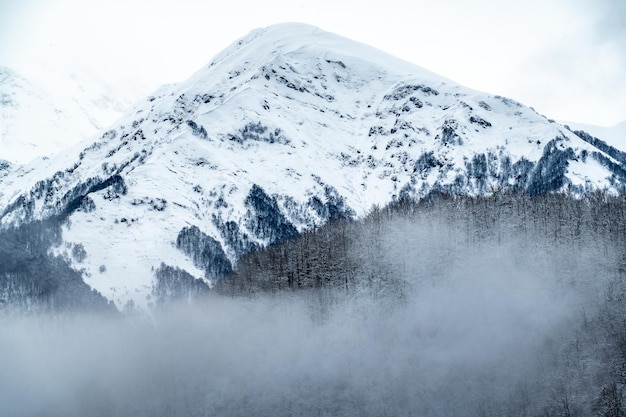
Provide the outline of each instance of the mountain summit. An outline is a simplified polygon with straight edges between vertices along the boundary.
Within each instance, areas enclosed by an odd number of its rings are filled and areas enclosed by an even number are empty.
[[[277,243],[335,218],[362,216],[374,205],[383,205],[401,197],[423,197],[433,192],[479,195],[506,188],[536,194],[560,190],[580,194],[595,190],[620,190],[626,178],[624,153],[577,134],[513,100],[472,90],[367,46],[306,25],[286,24],[255,30],[226,49],[184,83],[165,86],[137,104],[107,131],[52,159],[34,162],[0,179],[0,221],[5,230],[43,220],[62,225],[51,251],[80,273],[85,283],[121,308],[129,304],[144,307],[155,301],[156,293],[172,291],[179,282],[205,287],[231,270],[241,255],[264,245]]]

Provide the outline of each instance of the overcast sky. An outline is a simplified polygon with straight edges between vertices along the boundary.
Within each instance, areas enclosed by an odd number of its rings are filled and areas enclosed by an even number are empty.
[[[622,0],[405,0],[339,0],[335,1],[279,0],[250,1],[242,0],[201,1],[197,0],[113,0],[101,1],[79,0],[0,0],[0,63],[24,72],[41,68],[42,63],[49,69],[80,72],[88,70],[120,88],[133,84],[143,95],[163,84],[184,80],[232,42],[255,28],[287,21],[303,22],[372,45],[472,88],[511,97],[551,118],[608,126],[626,120],[626,1]]]

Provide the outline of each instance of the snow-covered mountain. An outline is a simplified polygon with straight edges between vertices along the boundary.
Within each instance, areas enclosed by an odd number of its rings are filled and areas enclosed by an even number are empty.
[[[240,255],[262,245],[279,242],[334,218],[362,216],[374,205],[382,205],[403,196],[422,197],[434,191],[480,195],[502,188],[524,190],[532,194],[562,190],[580,194],[594,189],[613,190],[624,188],[626,160],[619,151],[602,150],[563,127],[514,100],[468,89],[430,72],[362,44],[305,25],[285,24],[253,31],[216,56],[211,63],[181,84],[165,86],[140,102],[104,132],[49,160],[38,160],[9,174],[0,183],[0,222],[5,228],[47,218],[63,222],[61,239],[52,250],[80,271],[85,282],[121,308],[130,303],[144,308],[150,304],[155,287],[164,281],[185,280],[205,285],[230,270]]]
[[[577,123],[568,121],[562,123],[574,131],[583,131],[596,138],[598,138],[611,146],[621,150],[626,150],[626,120],[613,126],[607,127]]]
[[[38,157],[48,157],[93,135],[119,117],[132,103],[128,97],[113,94],[113,90],[104,83],[82,74],[61,74],[46,70],[45,76],[27,76],[7,67],[0,67],[0,158],[14,165],[25,164]],[[0,178],[3,171],[0,167]]]

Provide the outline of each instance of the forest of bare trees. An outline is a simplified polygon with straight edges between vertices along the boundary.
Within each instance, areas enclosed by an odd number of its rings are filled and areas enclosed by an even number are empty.
[[[394,285],[398,291],[407,283],[407,275],[418,271],[407,271],[406,256],[420,256],[419,245],[429,241],[441,244],[441,253],[436,254],[443,265],[431,265],[438,260],[422,257],[422,262],[436,269],[443,266],[469,248],[492,243],[516,244],[527,253],[568,248],[573,252],[584,251],[597,257],[596,261],[616,266],[626,260],[626,197],[598,193],[579,198],[563,194],[549,194],[531,197],[526,194],[503,192],[487,197],[470,197],[441,194],[420,201],[400,200],[384,208],[374,207],[364,219],[357,221],[347,219],[335,221],[315,230],[305,231],[296,238],[280,245],[270,246],[243,256],[238,262],[236,271],[218,283],[215,290],[224,295],[247,295],[255,293],[331,287],[349,292],[366,287],[373,291],[391,291]],[[555,265],[562,266],[564,260],[554,259]],[[432,274],[426,267],[420,267],[425,275]]]

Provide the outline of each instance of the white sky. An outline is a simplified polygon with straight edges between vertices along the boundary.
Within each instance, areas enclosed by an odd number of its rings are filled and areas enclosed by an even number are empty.
[[[552,118],[608,126],[626,120],[626,0],[384,0],[305,1],[267,0],[254,2],[243,0],[107,0],[0,0],[0,64],[26,72],[45,65],[49,69],[65,71],[89,71],[121,89],[132,87],[145,94],[163,84],[184,80],[209,61],[215,54],[254,28],[287,21],[303,22],[372,45],[472,88],[511,97]]]

